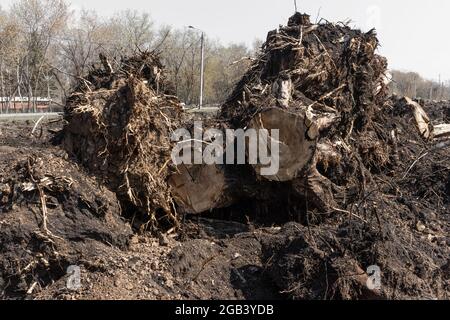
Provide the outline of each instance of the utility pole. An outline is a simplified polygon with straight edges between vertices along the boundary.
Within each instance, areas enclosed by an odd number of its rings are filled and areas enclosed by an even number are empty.
[[[199,109],[202,109],[203,107],[203,103],[204,85],[204,42],[205,36],[203,31],[202,30],[201,37],[201,71],[200,90],[200,98]]]
[[[201,33],[201,61],[200,80],[200,90],[199,105],[199,109],[202,109],[203,107],[204,84],[204,59],[205,39],[205,35],[204,31],[192,26],[189,26],[188,28],[200,31]]]

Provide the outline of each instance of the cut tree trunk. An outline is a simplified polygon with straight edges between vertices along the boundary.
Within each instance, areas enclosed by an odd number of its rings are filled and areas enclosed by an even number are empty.
[[[331,143],[317,143],[323,131],[331,126],[338,118],[330,109],[326,112],[315,110],[310,106],[293,112],[278,108],[267,109],[257,114],[250,123],[250,127],[256,129],[279,129],[279,170],[277,174],[262,177],[268,180],[281,182],[292,181],[292,186],[296,193],[308,199],[312,206],[324,211],[329,211],[338,207],[334,195],[342,193],[342,189],[320,173],[317,168],[318,163],[325,167],[341,162],[341,155]],[[257,174],[261,175],[262,166],[258,164],[253,166]]]
[[[450,124],[441,124],[439,125],[435,125],[433,130],[433,134],[435,138],[450,137]]]
[[[186,214],[198,214],[210,211],[216,209],[225,208],[237,203],[243,199],[250,199],[262,194],[267,194],[267,183],[255,179],[255,175],[251,167],[247,165],[181,165],[177,166],[178,172],[174,174],[169,178],[168,183],[171,189],[171,193],[180,210]]]
[[[250,128],[257,129],[266,129],[270,131],[275,129],[279,130],[279,140],[277,141],[271,135],[269,139],[279,145],[279,169],[277,174],[263,176],[266,180],[284,182],[291,181],[298,177],[302,176],[310,167],[317,148],[317,141],[322,131],[330,126],[337,118],[334,114],[328,113],[323,113],[320,115],[311,108],[306,107],[303,109],[291,111],[279,108],[272,108],[264,110],[256,115],[250,122]],[[254,165],[254,168],[258,175],[262,175],[261,170],[266,167],[260,164]],[[270,142],[267,147],[271,147]]]
[[[181,165],[177,167],[179,172],[171,176],[169,180],[169,184],[171,188],[173,197],[179,206],[183,209],[184,213],[195,214],[230,205],[234,201],[227,194],[227,180],[225,176],[225,172],[219,166],[213,165],[197,165],[191,166],[185,165]]]
[[[279,144],[279,169],[277,174],[262,176],[266,179],[273,181],[289,181],[297,177],[305,168],[312,159],[314,154],[315,146],[315,140],[311,140],[306,137],[309,129],[306,124],[305,117],[299,114],[292,113],[279,108],[271,108],[258,113],[252,120],[250,124],[250,128],[258,130],[267,129],[271,134],[271,130],[279,130],[279,140],[275,142],[272,136],[269,137],[269,149],[272,141]],[[262,168],[267,167],[258,163],[253,165],[257,174],[261,175]]]
[[[405,96],[404,98],[406,102],[406,104],[410,107],[413,112],[413,114],[415,119],[416,125],[420,133],[425,139],[429,139],[431,135],[430,123],[430,119],[426,113],[420,105],[420,104],[414,101],[410,98]]]
[[[178,172],[170,177],[168,181],[172,195],[181,211],[188,214],[198,214],[216,209],[228,207],[234,204],[243,198],[249,198],[253,197],[261,191],[264,186],[255,181],[253,172],[248,166],[236,165],[204,165],[181,165],[177,166]]]

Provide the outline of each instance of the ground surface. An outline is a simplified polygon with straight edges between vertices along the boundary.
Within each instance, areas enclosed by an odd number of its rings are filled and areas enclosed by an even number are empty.
[[[45,239],[33,239],[40,228],[40,209],[39,200],[24,199],[19,205],[8,208],[7,201],[2,204],[0,212],[0,242],[3,246],[0,250],[4,254],[0,260],[0,267],[5,270],[0,280],[0,294],[3,298],[64,299],[249,299],[278,298],[278,291],[270,280],[259,282],[262,276],[261,245],[257,238],[275,231],[271,229],[250,232],[247,225],[231,222],[197,219],[193,222],[186,220],[182,235],[162,235],[156,238],[149,235],[132,235],[127,222],[118,217],[117,209],[111,203],[109,209],[113,213],[109,221],[97,221],[95,216],[84,216],[84,211],[75,207],[67,208],[66,200],[56,199],[54,210],[48,203],[48,229],[54,234]],[[78,181],[91,178],[67,159],[65,152],[49,142],[50,135],[46,132],[30,136],[35,122],[0,122],[0,169],[2,186],[8,181],[12,167],[31,156],[43,159],[46,164],[54,168],[45,172],[69,176]],[[69,265],[80,266],[82,288],[77,291],[68,290],[66,285],[68,277],[64,272]],[[71,217],[72,221],[61,220],[62,211],[73,211],[79,218]],[[95,182],[88,180],[81,188],[88,191]],[[52,250],[58,251],[58,259],[48,252],[48,242]],[[57,129],[59,124],[45,124],[45,128]],[[106,190],[102,190],[102,195],[107,198],[114,196]],[[13,260],[19,272],[9,270]],[[102,226],[100,222],[107,223],[116,227]],[[69,230],[71,225],[77,230]]]
[[[309,299],[449,299],[449,239],[448,198],[442,198],[438,206],[430,207],[418,197],[411,199],[400,190],[386,190],[386,195],[374,197],[363,203],[353,216],[335,213],[325,221],[322,217],[313,216],[312,226],[283,220],[276,225],[256,219],[249,210],[250,206],[240,208],[241,212],[218,212],[202,217],[185,217],[181,231],[155,236],[133,233],[129,221],[124,219],[114,194],[101,187],[97,181],[71,160],[63,150],[49,142],[52,135],[47,130],[57,130],[61,124],[45,122],[43,131],[38,130],[31,136],[34,122],[10,122],[0,122],[0,297],[6,299],[284,299],[288,298]],[[42,202],[37,191],[24,192],[23,185],[45,177],[54,182],[44,190],[47,201],[47,232],[43,226]],[[372,264],[379,265],[383,271],[383,288],[378,292],[367,290],[365,269]],[[68,290],[66,268],[71,265],[80,266],[82,288],[76,291]],[[443,176],[443,184],[436,187],[436,192],[448,193]],[[70,177],[73,182],[67,184],[63,177]],[[272,211],[270,215],[283,216],[280,212]],[[387,182],[383,188],[391,188]]]

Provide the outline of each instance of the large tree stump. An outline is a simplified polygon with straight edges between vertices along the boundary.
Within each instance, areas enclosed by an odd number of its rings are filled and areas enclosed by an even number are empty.
[[[172,175],[168,180],[172,195],[181,212],[187,214],[198,214],[222,208],[228,207],[245,199],[253,199],[260,196],[263,200],[268,200],[268,182],[261,181],[257,179],[253,170],[249,165],[183,165],[177,166],[178,172]]]
[[[310,167],[317,148],[317,143],[322,131],[330,126],[337,118],[331,113],[321,113],[316,112],[311,108],[306,108],[298,110],[287,110],[279,108],[270,108],[258,113],[251,121],[249,127],[255,129],[266,129],[270,132],[272,130],[279,130],[279,140],[274,142],[279,144],[279,169],[277,174],[263,176],[265,179],[282,182],[291,181],[304,174]],[[257,174],[261,176],[261,171],[265,166],[257,163],[254,167]],[[274,140],[272,136],[268,139]],[[271,145],[269,140],[268,147]]]
[[[171,188],[174,199],[184,212],[190,214],[197,214],[219,208],[225,207],[233,203],[234,199],[230,192],[229,184],[230,180],[226,178],[225,168],[217,165],[178,165],[179,172],[171,176],[169,180],[169,184]]]

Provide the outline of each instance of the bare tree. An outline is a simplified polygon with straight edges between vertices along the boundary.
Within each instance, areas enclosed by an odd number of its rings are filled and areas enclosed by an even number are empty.
[[[404,95],[415,98],[432,99],[450,99],[450,87],[443,82],[438,82],[422,78],[418,73],[414,72],[404,72],[395,70],[391,72],[393,76],[393,81],[391,85],[391,91],[396,94],[400,95]]]
[[[99,54],[104,53],[109,59],[113,67],[124,56],[133,54],[137,51],[156,50],[161,56],[170,80],[174,83],[177,95],[188,104],[196,103],[199,97],[200,73],[200,34],[187,28],[176,30],[169,26],[156,29],[149,14],[130,10],[119,12],[111,17],[99,17],[95,11],[81,11],[74,15],[63,0],[16,0],[8,12],[0,12],[0,95],[12,97],[26,95],[29,99],[28,110],[36,110],[36,102],[33,98],[40,96],[63,98],[73,83],[86,74],[92,64],[97,63]],[[243,45],[222,46],[219,42],[205,38],[205,103],[218,103],[222,102],[245,71],[249,60],[244,58],[253,53]],[[0,107],[1,113],[5,108],[3,103]]]
[[[0,93],[3,99],[9,97],[7,101],[2,101],[0,107],[0,111],[3,112],[3,110],[8,111],[11,105],[12,97],[18,89],[20,92],[20,77],[17,76],[18,58],[19,51],[18,34],[18,26],[16,21],[10,17],[8,13],[0,10],[0,83],[1,89]]]
[[[32,106],[34,112],[36,110],[36,102],[33,98],[38,94],[42,84],[41,77],[46,66],[48,53],[51,45],[57,40],[56,37],[60,35],[66,24],[68,16],[68,6],[64,0],[20,0],[12,6],[11,13],[19,26],[19,30],[21,45],[23,49],[23,54],[20,58],[19,67],[23,77],[28,95],[29,110]]]
[[[121,35],[121,41],[125,47],[131,50],[141,50],[150,48],[153,42],[154,38],[153,23],[148,13],[140,13],[135,10],[128,10],[120,12],[115,18],[113,18],[120,27]]]
[[[98,16],[95,12],[82,10],[79,18],[72,22],[73,25],[64,31],[63,37],[59,43],[59,55],[61,68],[66,65],[65,71],[77,78],[83,76],[86,72],[88,67],[93,61],[105,44],[102,40],[102,24]]]

